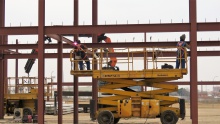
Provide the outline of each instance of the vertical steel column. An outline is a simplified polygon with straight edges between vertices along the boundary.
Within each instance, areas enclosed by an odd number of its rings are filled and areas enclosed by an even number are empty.
[[[44,72],[45,74],[44,69],[45,64],[44,57],[44,34],[45,16],[45,0],[39,0],[38,11],[38,122],[39,124],[43,124],[44,122]]]
[[[58,67],[57,72],[58,82],[57,87],[58,93],[57,91],[58,95],[57,93],[58,99],[58,124],[62,124],[62,81],[63,69],[63,65],[62,67],[63,63],[63,47],[62,38],[60,35],[60,41],[58,41],[58,53],[57,65]],[[76,110],[75,108],[74,110]]]
[[[4,77],[3,75],[4,87],[4,92],[7,93],[8,93],[8,87],[7,76],[8,78],[7,74],[8,76],[7,72],[8,62],[7,64],[8,60],[6,59],[5,58],[3,62],[4,70],[3,68],[4,73],[3,71]],[[3,36],[3,44],[7,44],[6,36]]]
[[[78,98],[79,94],[78,91],[79,93],[78,86],[78,76],[74,76],[74,108],[77,108],[73,110],[77,110],[75,111],[74,112],[74,116],[73,114],[74,118],[73,116],[74,122],[74,124],[78,124],[78,106],[79,108],[78,102]],[[74,64],[74,69],[77,68],[79,67]]]
[[[77,110],[79,106],[78,103],[78,94],[79,96],[78,91],[78,76],[74,76],[73,79],[74,77],[74,107],[75,109],[73,110]],[[79,11],[78,7],[79,5],[78,0],[74,0],[74,16],[73,14],[74,18],[74,26],[78,26],[78,15]],[[74,121],[74,124],[78,124],[78,111],[74,111],[73,117]],[[77,40],[78,38],[78,34],[74,34],[74,40]],[[77,67],[74,63],[74,69],[78,68],[78,64]]]
[[[3,50],[0,50],[0,91],[4,91],[4,63],[3,54]],[[5,23],[5,0],[0,0],[0,27],[4,27]],[[4,93],[0,93],[0,119],[3,119],[4,117]],[[4,36],[2,35],[0,35],[0,45],[3,44],[4,44]]]
[[[190,33],[190,41],[191,49],[190,66],[190,82],[191,102],[191,111],[192,123],[194,124],[198,124],[198,97],[197,80],[197,22],[196,5],[196,0],[189,0],[189,12],[191,28]]]
[[[94,26],[98,24],[98,0],[92,0],[92,25]],[[96,40],[96,42],[97,42],[97,41]]]
[[[4,66],[3,64],[4,68],[4,78],[3,76],[4,80],[5,87],[4,85],[5,91],[5,93],[8,93],[8,84],[7,80],[8,74],[7,72],[8,68],[8,60],[6,59],[4,59]],[[3,37],[3,44],[8,44],[7,37],[5,34]]]
[[[144,34],[144,42],[147,42],[147,36],[145,31]]]
[[[15,62],[15,93],[18,93],[18,87],[17,87],[19,82],[18,81],[18,59],[16,57]],[[18,44],[18,39],[16,39],[16,44]],[[16,53],[18,53],[18,49],[16,49]]]
[[[98,111],[97,110],[97,105],[98,95],[98,91],[97,80],[93,78],[92,81],[92,98],[94,101],[94,112]],[[95,26],[98,24],[98,0],[92,0],[92,25]],[[97,34],[93,34],[92,37],[92,43],[97,43],[98,39],[97,41]],[[94,68],[93,70],[97,69],[97,65],[95,63]],[[96,113],[92,114],[95,115],[95,114]]]
[[[4,81],[3,74],[4,76],[4,71],[3,62],[4,64],[3,59],[3,50],[0,50],[0,91],[4,91]],[[4,93],[0,93],[0,119],[4,119]],[[2,36],[0,36],[0,46],[2,43]]]

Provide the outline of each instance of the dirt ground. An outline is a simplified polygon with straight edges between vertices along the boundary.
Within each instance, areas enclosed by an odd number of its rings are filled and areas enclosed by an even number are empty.
[[[198,106],[199,106],[198,113],[198,120],[199,124],[220,124],[220,104],[205,104],[199,103]],[[119,122],[119,124],[161,124],[160,119],[151,119],[137,118],[133,118],[127,119],[121,118]],[[98,124],[98,122],[96,121],[91,121],[90,118],[89,113],[79,113],[79,124]],[[184,120],[179,119],[179,120],[177,124],[192,124],[192,122],[190,118],[190,104],[188,103],[186,103],[186,116]],[[55,115],[45,115],[45,124],[57,124],[57,119],[59,118]],[[63,124],[73,124],[73,114],[66,114],[68,115],[63,115]],[[12,123],[12,116],[5,116],[5,118],[4,120],[0,120],[0,124],[5,124]]]

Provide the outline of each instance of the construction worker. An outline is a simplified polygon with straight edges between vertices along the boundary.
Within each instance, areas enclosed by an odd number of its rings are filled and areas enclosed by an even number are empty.
[[[105,33],[100,33],[102,34],[98,34],[98,43],[102,42],[103,39],[105,42],[106,43],[111,43],[111,39],[109,37],[105,36]],[[117,67],[116,68],[117,58],[115,57],[110,57],[110,61],[108,62],[108,66],[113,67],[114,68],[115,66],[117,71],[118,70],[120,69]],[[103,48],[104,52],[112,52],[113,54],[114,50],[113,48],[107,48],[109,49],[105,48],[104,49]]]
[[[86,64],[87,70],[90,70],[90,62],[86,52],[87,51],[87,47],[85,45],[81,44],[80,40],[75,40],[77,41],[73,42],[74,49],[75,49],[74,53],[76,61],[77,60],[82,60],[78,62],[80,70],[84,70],[84,66],[83,61],[84,60]]]
[[[179,69],[180,64],[181,66],[181,68],[185,68],[185,56],[186,48],[188,48],[189,50],[190,46],[185,42],[186,35],[184,34],[180,36],[180,40],[177,44],[177,54],[176,65],[176,69]]]

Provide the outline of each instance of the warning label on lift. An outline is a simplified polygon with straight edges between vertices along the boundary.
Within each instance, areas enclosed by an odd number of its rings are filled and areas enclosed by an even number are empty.
[[[157,74],[157,76],[161,76],[165,77],[169,75],[167,74],[162,74],[164,73],[160,74]]]
[[[102,75],[102,77],[104,77],[107,78],[105,77],[112,78],[120,77],[120,75],[118,74],[109,74],[107,75]]]

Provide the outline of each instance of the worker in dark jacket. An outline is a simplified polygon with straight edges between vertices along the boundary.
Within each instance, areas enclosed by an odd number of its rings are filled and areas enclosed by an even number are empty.
[[[186,48],[188,48],[189,50],[190,46],[185,42],[186,35],[184,34],[180,36],[180,40],[177,44],[177,54],[176,65],[176,69],[178,69],[181,64],[181,68],[185,68],[185,56]]]
[[[84,66],[83,61],[85,61],[87,68],[87,70],[90,70],[90,63],[89,59],[87,55],[87,51],[86,53],[87,49],[87,47],[85,45],[81,44],[80,40],[76,40],[73,44],[75,51],[74,50],[75,55],[75,59],[78,60],[82,60],[78,62],[79,64],[79,66],[80,70],[84,70]]]

